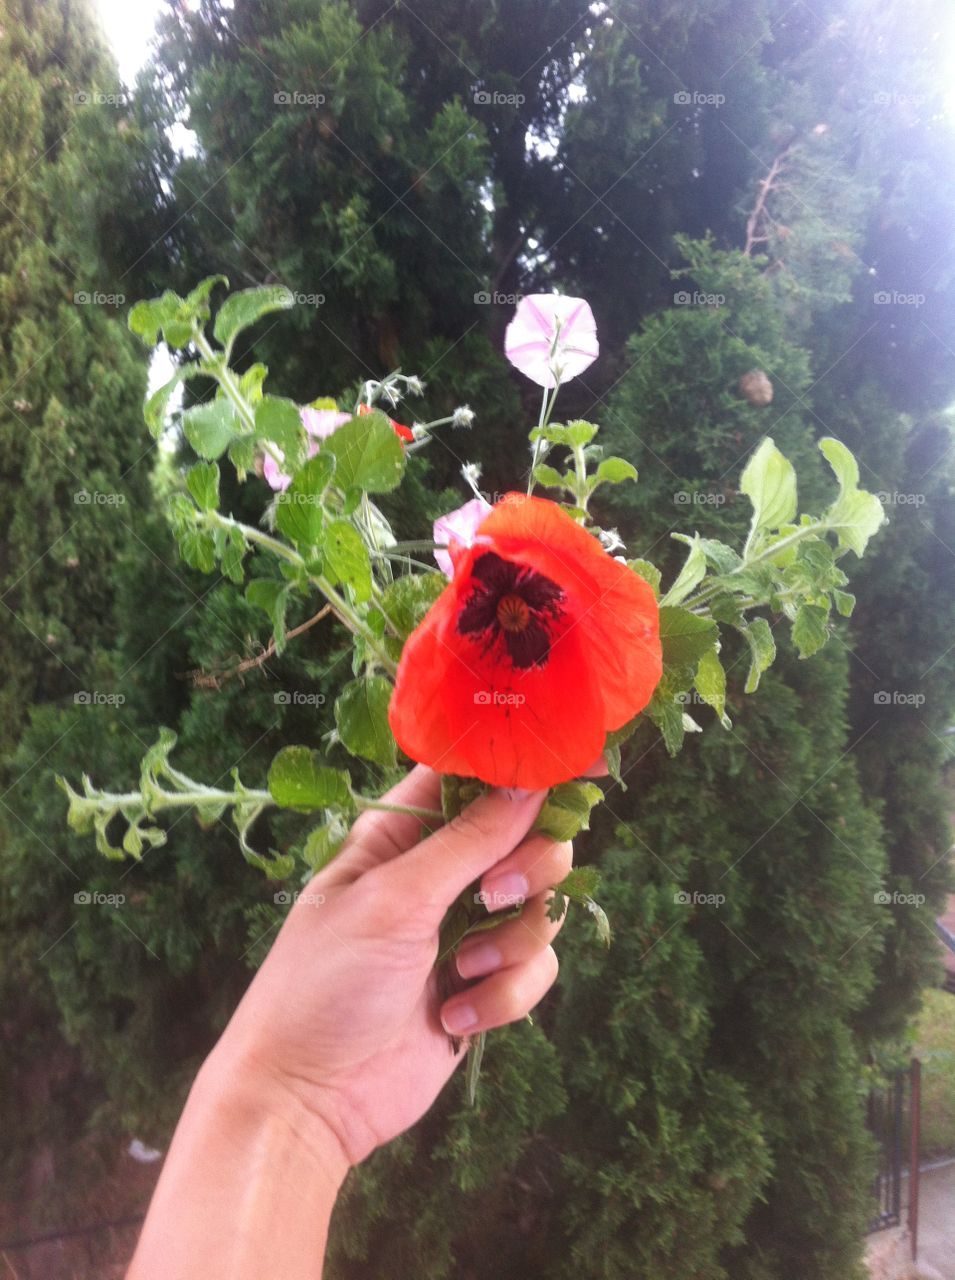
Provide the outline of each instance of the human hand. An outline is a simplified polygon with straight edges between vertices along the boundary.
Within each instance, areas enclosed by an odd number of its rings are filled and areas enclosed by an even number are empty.
[[[514,794],[497,790],[478,799],[460,815],[420,842],[421,819],[401,813],[369,810],[359,818],[338,856],[301,893],[215,1052],[295,1102],[305,1115],[331,1130],[351,1166],[410,1126],[428,1109],[467,1049],[454,1050],[449,1035],[466,1036],[519,1019],[538,1003],[556,978],[558,963],[551,944],[562,923],[547,919],[548,891],[571,870],[571,845],[529,831],[546,793]],[[482,979],[440,1004],[435,973],[439,926],[448,907],[479,876],[485,903],[494,912],[526,898],[521,916],[465,939],[455,960],[462,979]],[[382,799],[397,805],[440,808],[440,778],[420,765]]]

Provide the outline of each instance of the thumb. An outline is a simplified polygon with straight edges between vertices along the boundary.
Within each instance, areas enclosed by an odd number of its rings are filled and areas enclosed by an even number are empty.
[[[398,900],[414,901],[416,911],[425,910],[438,924],[447,909],[464,890],[516,847],[531,828],[547,794],[545,790],[527,792],[496,789],[478,798],[458,815],[407,853],[396,858],[383,869]]]

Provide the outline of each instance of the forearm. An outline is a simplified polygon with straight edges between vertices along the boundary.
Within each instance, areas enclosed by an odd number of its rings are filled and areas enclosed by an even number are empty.
[[[253,1280],[320,1280],[331,1211],[348,1166],[340,1145],[329,1130],[285,1095],[274,1094],[218,1049],[204,1065],[191,1091],[163,1169],[127,1280]]]

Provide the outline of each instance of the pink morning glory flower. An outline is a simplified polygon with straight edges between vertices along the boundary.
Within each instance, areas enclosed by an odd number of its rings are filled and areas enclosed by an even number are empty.
[[[466,548],[473,545],[478,527],[491,511],[493,507],[483,499],[477,497],[470,500],[461,507],[438,518],[433,525],[433,537],[436,542],[449,544],[455,542]],[[439,567],[448,578],[453,578],[454,572],[450,551],[438,548],[433,552]]]
[[[544,388],[552,388],[581,374],[596,358],[599,353],[595,319],[588,303],[583,299],[554,294],[525,296],[518,305],[516,313],[506,329],[505,352],[510,362],[529,378]]]

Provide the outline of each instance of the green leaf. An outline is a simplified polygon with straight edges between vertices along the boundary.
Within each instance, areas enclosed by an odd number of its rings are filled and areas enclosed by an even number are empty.
[[[244,581],[243,561],[247,549],[244,537],[239,529],[232,527],[223,530],[225,544],[220,553],[222,573],[233,582],[239,584]]]
[[[349,775],[344,771],[324,766],[318,752],[305,746],[290,746],[281,750],[272,761],[268,776],[268,789],[276,803],[281,807],[307,813],[322,808],[350,808],[353,802]]]
[[[381,598],[381,607],[386,616],[397,631],[401,641],[405,640],[420,624],[428,610],[448,584],[448,580],[441,572],[407,574],[396,579],[386,587]]]
[[[694,682],[696,690],[704,701],[713,708],[723,727],[729,730],[732,726],[725,712],[726,674],[715,649],[709,649],[701,657]]]
[[[746,639],[751,649],[751,662],[744,688],[745,693],[752,693],[757,689],[762,673],[772,665],[776,655],[776,645],[767,620],[758,616],[745,625],[741,625],[737,628]]]
[[[852,615],[856,601],[856,597],[852,594],[835,588],[832,592],[832,597],[837,610],[842,617],[849,617]]]
[[[799,651],[799,658],[804,659],[810,657],[825,645],[829,636],[827,624],[829,613],[828,608],[813,604],[804,603],[799,606],[792,630],[793,640]]]
[[[657,598],[659,598],[659,588],[662,576],[661,570],[645,559],[632,559],[627,561],[628,566],[651,585]]]
[[[346,522],[339,520],[328,525],[324,544],[327,572],[334,583],[344,583],[351,587],[356,603],[362,603],[370,599],[372,584],[370,558],[363,540],[355,528]]]
[[[220,475],[218,466],[213,462],[201,462],[192,467],[186,475],[186,485],[201,511],[212,511],[218,509]]]
[[[711,619],[697,615],[683,608],[665,605],[660,607],[660,633],[664,667],[691,666],[696,667],[703,654],[714,648],[718,638],[718,628]]]
[[[604,459],[600,462],[596,472],[595,478],[598,483],[605,483],[617,484],[629,480],[637,481],[638,477],[637,469],[629,461],[615,456],[611,456]]]
[[[354,417],[337,429],[323,444],[322,453],[329,453],[336,458],[335,483],[342,491],[356,489],[370,493],[382,493],[391,491],[400,483],[406,464],[404,447],[383,413],[374,411],[366,415]]]
[[[396,744],[387,719],[392,690],[390,682],[382,676],[377,676],[356,680],[346,685],[335,704],[335,718],[339,736],[349,752],[389,768],[394,768],[396,761]]]
[[[795,470],[787,458],[780,452],[771,439],[767,437],[756,450],[743,472],[740,482],[740,490],[749,497],[754,508],[749,539],[758,532],[774,530],[792,521],[797,511],[797,491]]]
[[[720,576],[735,572],[742,565],[743,561],[737,552],[731,547],[717,540],[711,539],[701,539],[701,546],[705,557],[707,561]]]
[[[707,566],[701,540],[698,535],[690,536],[675,533],[675,539],[686,543],[690,548],[686,561],[677,578],[669,590],[662,598],[662,605],[676,605],[689,596],[705,575]]]
[[[287,473],[294,473],[305,460],[307,439],[298,406],[290,400],[278,397],[268,396],[259,400],[255,408],[255,439],[269,441],[278,446],[284,456],[283,470]]]
[[[179,547],[181,556],[189,566],[206,573],[212,572],[216,564],[215,541],[213,535],[207,531],[196,528],[183,530],[179,537]]]
[[[281,655],[285,647],[286,639],[285,616],[290,589],[288,582],[259,578],[250,581],[246,590],[246,597],[253,606],[262,609],[269,617],[272,624],[276,655]]]
[[[682,706],[674,700],[672,693],[661,693],[659,686],[645,712],[661,732],[667,752],[674,757],[682,747],[685,734],[684,716]]]
[[[841,547],[852,550],[861,558],[869,540],[886,521],[884,509],[877,496],[858,488],[859,472],[857,462],[849,449],[835,438],[827,437],[819,441],[819,447],[836,476],[839,486],[839,496],[823,518],[824,523],[835,530]]]
[[[262,387],[268,372],[267,366],[261,363],[256,363],[251,366],[241,375],[239,384],[240,392],[249,403],[256,406],[262,398]]]
[[[182,416],[182,426],[188,442],[200,457],[211,460],[219,458],[238,431],[238,422],[235,411],[230,402],[221,397],[187,409]]]
[[[231,295],[224,301],[216,316],[213,332],[215,338],[223,347],[229,347],[239,332],[253,324],[263,316],[269,313],[290,308],[294,305],[294,296],[286,286],[271,285],[247,289]]]
[[[143,417],[153,439],[159,439],[165,427],[169,403],[175,391],[182,383],[190,378],[203,376],[203,369],[198,364],[188,364],[178,368],[172,378],[145,399],[143,407]]]
[[[590,810],[604,797],[601,788],[592,782],[574,781],[552,787],[532,827],[560,841],[572,840],[582,829],[589,829]]]
[[[323,869],[333,859],[340,849],[348,833],[345,825],[337,815],[326,823],[308,833],[301,855],[313,874]]]
[[[129,330],[141,338],[147,346],[156,346],[159,334],[165,324],[173,322],[182,304],[182,299],[170,289],[159,298],[136,303],[130,310],[127,321]]]
[[[533,477],[536,482],[546,487],[561,488],[565,485],[562,475],[553,467],[547,464],[539,464],[534,468]]]
[[[566,425],[554,424],[542,427],[536,427],[530,432],[529,437],[532,442],[543,439],[553,443],[567,446],[571,448],[588,444],[597,433],[598,429],[596,425],[580,420],[576,420]]]
[[[836,476],[839,486],[840,493],[857,489],[859,481],[859,471],[857,461],[849,449],[840,441],[833,437],[824,437],[818,443],[818,447],[823,454]]]
[[[323,452],[319,452],[297,471],[289,487],[276,496],[275,518],[277,528],[299,548],[317,547],[322,541],[324,526],[323,497],[334,469],[334,462]]]

